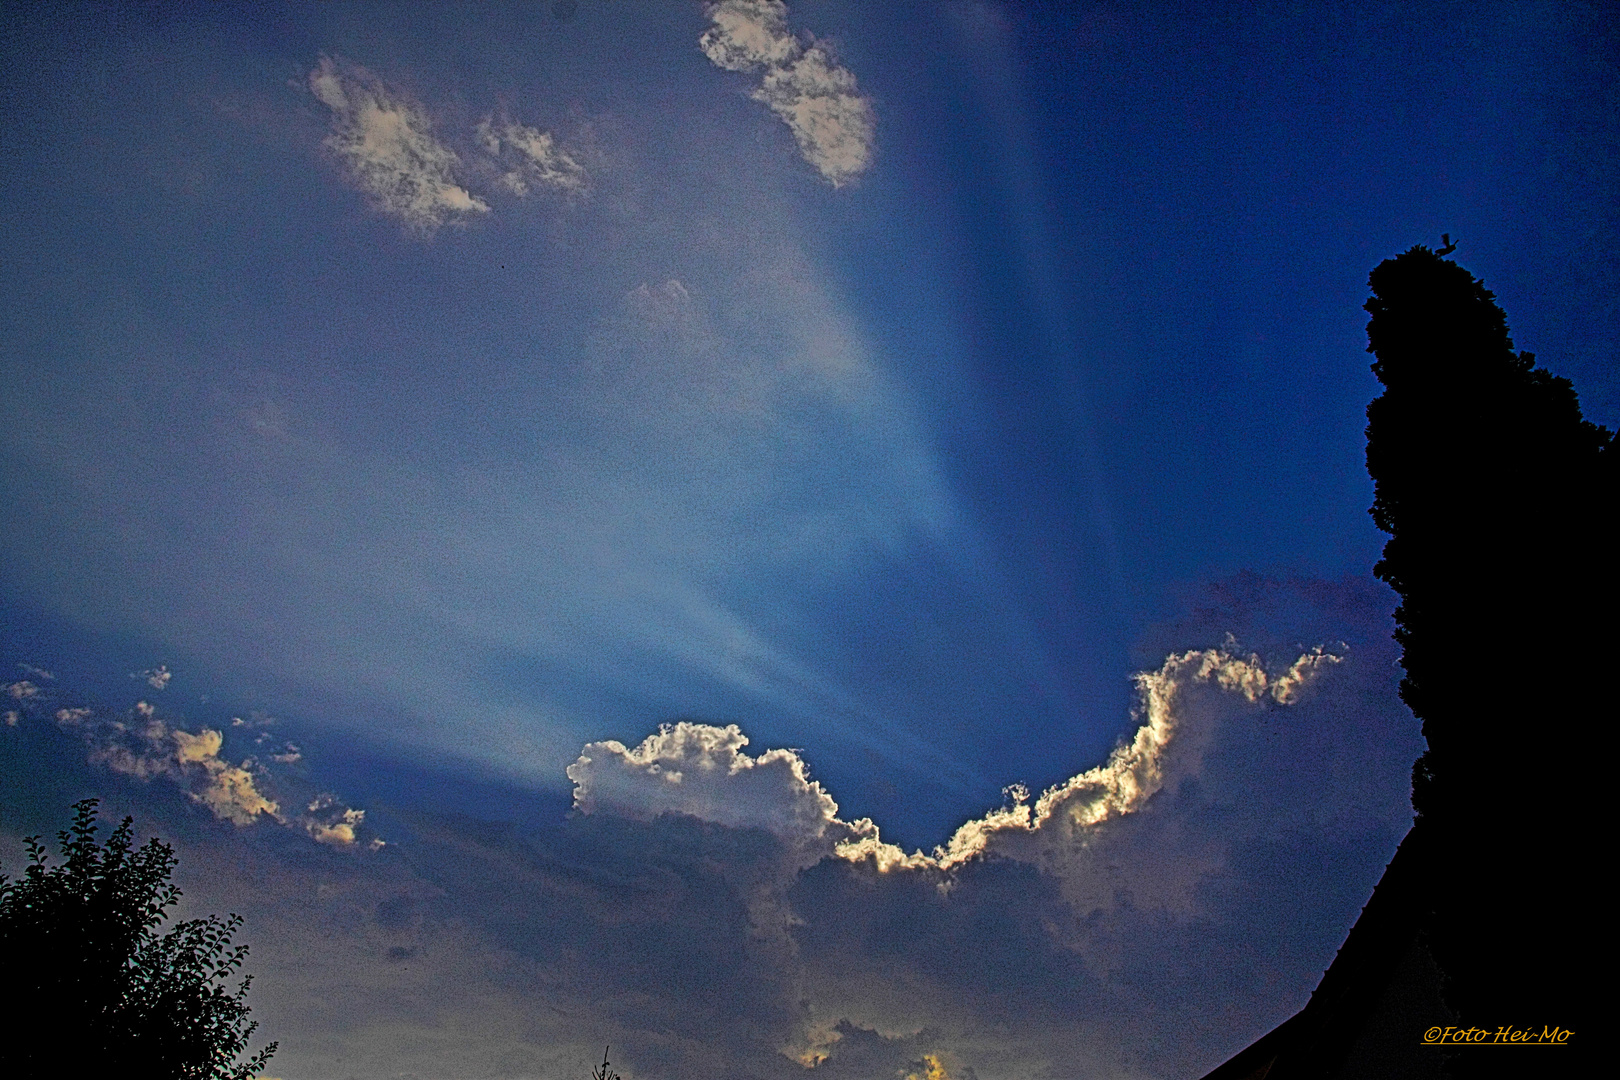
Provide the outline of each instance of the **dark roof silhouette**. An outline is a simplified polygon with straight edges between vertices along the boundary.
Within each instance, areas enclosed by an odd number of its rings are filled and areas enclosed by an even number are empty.
[[[1428,890],[1425,882],[1427,833],[1420,824],[1407,834],[1347,938],[1305,1008],[1205,1076],[1203,1080],[1299,1080],[1303,1078],[1363,1077],[1414,1078],[1445,1077],[1443,1049],[1421,1045],[1427,1028],[1457,1022],[1440,998],[1441,975],[1429,954],[1421,932]]]

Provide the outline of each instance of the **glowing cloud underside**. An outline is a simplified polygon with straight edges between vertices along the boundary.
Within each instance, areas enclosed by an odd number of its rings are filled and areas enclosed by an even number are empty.
[[[724,0],[706,9],[712,24],[698,42],[712,63],[726,70],[760,74],[760,83],[749,95],[775,112],[791,130],[803,157],[837,188],[848,182],[870,166],[876,121],[869,100],[860,94],[854,73],[836,64],[821,43],[803,44],[787,25],[787,7],[778,0]]]
[[[841,820],[835,800],[810,777],[804,762],[794,750],[773,749],[754,757],[744,752],[748,739],[735,724],[723,728],[687,722],[665,726],[632,749],[616,741],[590,742],[566,773],[575,785],[575,807],[581,812],[647,819],[671,812],[734,827],[766,828],[800,852],[817,852],[856,862],[871,860],[878,870],[949,870],[1000,846],[1011,846],[1057,828],[1069,833],[1093,829],[1107,820],[1139,811],[1163,786],[1172,769],[1194,767],[1207,732],[1185,730],[1181,697],[1191,688],[1203,684],[1255,704],[1291,705],[1311,682],[1342,658],[1319,649],[1304,654],[1280,672],[1268,672],[1257,656],[1240,657],[1216,648],[1169,656],[1159,670],[1136,675],[1139,726],[1131,740],[1117,747],[1106,762],[1047,790],[1031,804],[1022,787],[1009,788],[1014,803],[963,824],[949,841],[929,855],[885,843],[871,819]]]

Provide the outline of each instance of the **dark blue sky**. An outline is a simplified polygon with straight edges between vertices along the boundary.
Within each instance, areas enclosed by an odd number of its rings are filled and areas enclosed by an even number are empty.
[[[78,764],[62,791],[106,793],[172,826],[200,806],[224,832],[195,849],[218,873],[304,880],[292,839],[249,841],[275,819],[300,843],[350,851],[357,909],[378,917],[373,887],[449,896],[450,835],[417,814],[519,822],[551,883],[640,859],[681,861],[712,840],[771,993],[818,1003],[725,1029],[775,1063],[746,1031],[846,1063],[939,1060],[986,1078],[1084,1048],[1092,1072],[1116,1071],[1128,1002],[1150,1002],[1205,1034],[1129,1067],[1165,1076],[1242,1042],[1304,990],[1400,833],[1416,727],[1395,699],[1364,456],[1366,273],[1382,259],[1450,233],[1458,259],[1498,294],[1520,346],[1575,383],[1589,419],[1619,420],[1615,33],[1602,5],[1584,4],[630,4],[574,4],[9,7],[0,17],[6,161],[0,169],[0,498],[1,661],[13,667],[12,777]],[[1104,895],[1159,895],[1158,931],[1121,917],[1109,930],[1002,928],[979,944],[981,982],[914,951],[918,1006],[818,935],[850,899],[852,854],[806,856],[800,825],[854,830],[865,816],[906,852],[946,843],[1022,783],[1037,797],[1135,744],[1155,678],[1229,693],[1189,721],[1176,802],[1119,800],[1095,825],[1115,878],[994,839],[991,859],[885,870],[894,911],[951,939],[1037,865],[1042,901],[1083,921]],[[1274,767],[1310,775],[1232,717],[1294,706],[1164,659],[1206,649],[1276,679],[1318,644],[1344,658],[1317,680],[1307,756],[1328,773],[1262,797]],[[1239,1023],[1184,1011],[1224,952],[1171,988],[1143,940],[1172,941],[1198,924],[1273,941],[1280,966]],[[996,964],[1022,958],[1060,983],[1083,967],[1093,995],[1050,1013],[1076,1025],[1029,1059],[973,1039]],[[839,806],[830,818],[782,757],[726,775],[777,778],[665,805],[644,776],[742,752],[717,733],[734,723],[758,752],[788,747]],[[565,772],[588,744],[632,747],[676,719],[711,734],[624,752],[625,788],[593,815],[559,816],[590,783]],[[287,1075],[337,1070],[336,1036],[280,998],[300,1038]],[[510,920],[470,895],[468,958],[511,947]],[[905,875],[963,874],[962,912],[936,911]],[[42,797],[0,798],[8,835],[49,817]],[[1222,786],[1257,808],[1220,855]],[[212,797],[240,767],[274,812]],[[1253,896],[1339,897],[1290,921]],[[754,826],[788,847],[779,867],[733,835]],[[191,757],[173,732],[222,731],[218,756]],[[649,1073],[708,1070],[704,1057],[670,1049]],[[367,1023],[449,1031],[376,1004]],[[504,1076],[500,1068],[442,1051],[443,1068]],[[1263,887],[1264,844],[1295,845]],[[815,924],[787,945],[759,920]],[[709,823],[694,842],[659,807]],[[373,832],[332,832],[361,807]]]

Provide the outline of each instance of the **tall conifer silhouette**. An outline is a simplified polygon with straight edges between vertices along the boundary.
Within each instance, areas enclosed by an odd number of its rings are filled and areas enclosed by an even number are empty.
[[[1403,649],[1402,697],[1421,721],[1429,748],[1414,767],[1414,806],[1430,852],[1428,938],[1448,981],[1446,994],[1465,1022],[1482,1026],[1558,1024],[1579,1030],[1599,959],[1596,951],[1593,795],[1599,750],[1613,721],[1611,676],[1616,638],[1616,454],[1610,432],[1583,420],[1571,382],[1535,366],[1533,354],[1516,351],[1495,296],[1458,264],[1420,246],[1379,265],[1371,274],[1369,345],[1384,392],[1368,406],[1368,469],[1375,482],[1374,519],[1391,537],[1374,572],[1400,593],[1396,637]],[[1526,1063],[1476,1054],[1456,1064],[1465,1073],[1517,1072]]]
[[[1375,482],[1374,518],[1391,537],[1374,571],[1400,594],[1395,635],[1403,650],[1402,697],[1421,720],[1429,747],[1413,768],[1416,821],[1305,1008],[1207,1074],[1203,1080],[1300,1080],[1581,1075],[1603,1047],[1597,999],[1607,981],[1608,893],[1596,891],[1605,851],[1594,811],[1614,713],[1610,684],[1615,663],[1617,454],[1610,432],[1583,420],[1572,385],[1514,349],[1505,316],[1481,281],[1436,252],[1418,246],[1372,271],[1368,350],[1385,391],[1368,406],[1368,469]],[[1430,1043],[1459,1026],[1482,1029],[1486,1044],[1452,1049]],[[1494,1043],[1508,1028],[1543,1036],[1555,1028],[1566,1037],[1537,1047]]]

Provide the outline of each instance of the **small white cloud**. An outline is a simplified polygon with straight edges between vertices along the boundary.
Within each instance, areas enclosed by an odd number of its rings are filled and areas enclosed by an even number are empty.
[[[5,690],[8,695],[19,702],[39,696],[40,688],[25,679],[5,685]]]
[[[792,750],[777,748],[752,757],[743,751],[750,741],[736,725],[721,727],[697,723],[666,725],[632,749],[616,741],[590,743],[566,773],[575,785],[575,808],[585,814],[600,812],[646,820],[667,813],[682,814],[737,828],[762,828],[798,846],[819,845],[837,819],[837,804],[808,774],[804,761]]]
[[[220,731],[205,728],[197,735],[175,728],[169,734],[175,746],[175,759],[183,775],[189,770],[199,782],[193,784],[192,798],[210,808],[216,816],[239,825],[252,825],[262,813],[280,822],[277,803],[257,791],[251,760],[234,767],[219,757],[223,741]]]
[[[24,663],[18,665],[24,672],[42,680],[49,681],[53,681],[55,678],[54,673],[29,664]]]
[[[231,723],[233,727],[242,727],[252,730],[267,728],[275,726],[276,722],[275,718],[260,710],[252,710],[249,719],[245,719],[239,716],[232,717]]]
[[[17,726],[19,719],[19,715],[17,711],[13,710],[7,710],[4,715],[4,721],[6,726],[11,727]]]
[[[804,158],[837,188],[848,182],[869,167],[875,135],[875,117],[869,100],[859,92],[855,74],[834,62],[822,44],[802,44],[787,26],[787,7],[778,0],[723,0],[707,8],[712,27],[699,38],[700,47],[713,63],[726,70],[760,74],[760,84],[750,95],[773,110],[791,130]]]
[[[398,217],[414,230],[428,235],[444,224],[488,211],[489,205],[457,182],[461,159],[433,136],[431,119],[423,108],[390,88],[364,68],[324,56],[308,76],[310,91],[333,112],[332,131],[325,144],[343,161],[353,182],[370,196],[377,209]]]
[[[155,690],[164,690],[172,679],[172,673],[165,664],[161,664],[156,667],[139,672],[133,673],[131,677],[143,679]]]
[[[803,49],[787,26],[787,7],[781,0],[723,0],[709,6],[707,12],[713,26],[700,37],[700,46],[712,62],[727,71],[754,72],[763,67],[777,67],[793,62]]]
[[[478,125],[476,132],[479,143],[499,171],[498,182],[511,193],[524,198],[535,186],[569,192],[583,191],[587,182],[586,170],[558,145],[552,134],[506,119],[489,116]]]
[[[337,847],[351,847],[358,841],[356,831],[365,819],[365,811],[346,806],[330,794],[321,794],[311,801],[299,821],[312,838],[321,843]],[[370,850],[376,850],[385,844],[379,840],[373,840],[368,846]]]

